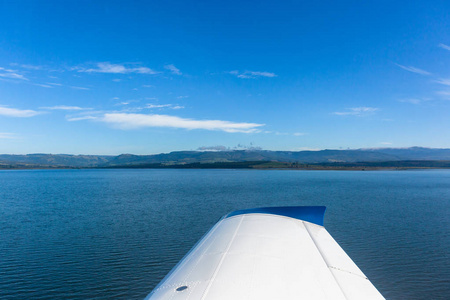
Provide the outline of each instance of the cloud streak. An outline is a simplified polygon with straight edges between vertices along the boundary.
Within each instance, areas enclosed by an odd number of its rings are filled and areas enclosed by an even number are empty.
[[[80,116],[76,117],[66,116],[66,120],[71,122],[75,121],[90,120],[94,120],[98,119],[97,117],[93,116]]]
[[[22,117],[20,118],[32,117],[40,114],[43,112],[40,112],[32,110],[22,110],[13,108],[3,107],[5,106],[0,106],[0,116],[15,117]]]
[[[15,139],[17,138],[15,134],[11,133],[0,132],[0,139]]]
[[[413,98],[409,98],[407,99],[399,99],[398,101],[400,102],[414,104],[419,104],[423,101],[421,99]]]
[[[361,116],[368,115],[374,113],[379,110],[378,108],[368,107],[356,107],[354,108],[348,108],[347,111],[341,112],[333,112],[334,115],[344,116],[348,115],[355,116]]]
[[[246,79],[252,79],[260,77],[265,77],[272,78],[278,76],[274,73],[268,72],[252,71],[248,71],[240,72],[236,70],[228,72],[228,73],[235,76],[239,78]]]
[[[159,108],[166,108],[171,106],[171,104],[147,104],[146,108],[150,109]]]
[[[418,74],[423,75],[431,75],[431,73],[427,71],[411,66],[406,66],[398,64],[395,64],[399,67],[407,71]]]
[[[172,64],[168,65],[165,65],[164,68],[170,71],[171,71],[172,74],[178,75],[182,75],[182,72],[176,67]]]
[[[42,87],[47,88],[54,88],[54,86],[46,84],[44,84],[34,83],[33,85]]]
[[[450,46],[449,46],[445,44],[441,43],[437,46],[444,49],[450,51]]]
[[[28,81],[28,79],[22,75],[18,73],[15,70],[7,69],[0,67],[0,77],[11,79],[15,79],[24,80]]]
[[[250,123],[241,123],[218,120],[197,120],[168,115],[152,114],[119,113],[118,113],[107,113],[98,119],[98,120],[121,129],[134,129],[154,127],[160,127],[177,128],[191,130],[198,129],[216,131],[222,131],[232,133],[252,133],[259,132],[258,128],[265,125],[264,124]]]
[[[108,62],[100,62],[96,64],[96,68],[83,68],[79,67],[73,68],[79,72],[94,73],[100,73],[123,74],[136,73],[141,74],[157,74],[158,72],[146,67],[141,66],[135,67],[137,66],[128,66],[124,64],[112,64]]]
[[[32,70],[39,70],[43,69],[43,67],[38,65],[21,64],[16,63],[12,63],[9,65],[14,66],[16,66],[22,68]]]
[[[441,79],[443,78],[437,80],[434,82],[436,82],[443,85],[448,86],[450,86],[450,78]]]
[[[59,106],[45,107],[41,107],[41,109],[54,110],[63,110],[68,111],[85,110],[89,110],[92,108],[84,108],[76,106],[72,106],[60,105]]]
[[[450,91],[437,91],[436,94],[440,96],[443,100],[450,100]]]
[[[183,109],[184,107],[184,106],[169,104],[147,104],[145,108],[150,109],[157,109],[157,108],[161,109],[165,108],[170,109]]]
[[[70,88],[80,90],[90,90],[90,88],[83,87],[73,86],[69,86]]]

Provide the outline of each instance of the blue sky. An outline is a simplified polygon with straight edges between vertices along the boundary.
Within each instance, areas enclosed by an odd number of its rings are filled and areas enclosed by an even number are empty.
[[[232,148],[259,147],[270,150],[335,149],[421,146],[450,148],[450,3],[446,1],[293,1],[167,1],[0,1],[0,153],[147,154],[221,146]]]

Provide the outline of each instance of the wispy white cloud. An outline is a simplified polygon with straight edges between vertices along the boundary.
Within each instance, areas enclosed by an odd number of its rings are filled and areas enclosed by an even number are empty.
[[[278,136],[303,136],[308,134],[306,133],[298,132],[292,133],[276,131],[269,131],[265,130],[267,131],[262,131],[262,133],[267,134],[274,134]]]
[[[445,49],[445,50],[449,50],[450,52],[450,46],[449,46],[445,44],[442,43],[438,44],[438,47]]]
[[[96,73],[102,73],[123,74],[131,73],[146,74],[157,74],[158,72],[146,67],[140,66],[121,64],[112,64],[108,62],[100,62],[96,64],[96,68],[89,68],[77,67],[73,69],[79,72]]]
[[[70,88],[80,90],[90,90],[90,88],[84,87],[73,86],[69,86]]]
[[[14,66],[30,70],[39,70],[43,69],[43,66],[36,65],[24,64],[12,63],[9,65]]]
[[[392,143],[390,142],[382,142],[379,144],[386,145],[392,145]]]
[[[54,88],[54,86],[46,84],[33,83],[32,85],[38,86],[46,88]]]
[[[23,75],[19,73],[15,70],[8,69],[1,67],[0,68],[0,77],[12,79],[27,80],[28,82],[28,78],[27,78]]]
[[[436,92],[438,95],[449,96],[450,96],[450,91],[440,91]]]
[[[273,73],[269,72],[259,72],[249,71],[246,73],[248,73],[252,76],[259,77],[257,76],[268,77],[276,77],[277,75]]]
[[[299,147],[292,150],[295,151],[320,151],[323,149],[317,148],[303,147]]]
[[[233,147],[228,147],[223,145],[209,146],[202,146],[197,148],[197,151],[208,152],[230,151],[236,150],[240,150],[253,151],[262,150],[262,148],[258,146],[254,146],[251,142],[250,145],[245,145],[239,144]]]
[[[436,94],[440,96],[443,100],[450,100],[450,91],[437,91]]]
[[[75,116],[77,117],[71,116],[66,116],[66,120],[71,122],[74,121],[90,120],[94,120],[98,119],[98,117],[92,116]]]
[[[441,79],[443,78],[437,80],[434,82],[436,82],[443,85],[450,86],[450,78]]]
[[[41,107],[41,109],[54,110],[63,110],[68,111],[85,110],[89,110],[92,108],[84,108],[76,106],[72,106],[60,105],[59,106],[45,107]]]
[[[161,109],[165,108],[170,109],[180,109],[184,108],[183,106],[170,104],[147,104],[145,108],[150,109],[157,109],[157,108]]]
[[[16,139],[17,137],[14,133],[10,133],[0,132],[0,139]]]
[[[51,88],[60,87],[64,87],[64,85],[59,83],[46,82],[45,84],[39,83],[31,83],[29,84],[45,88]],[[86,87],[72,86],[65,86],[73,89],[82,90],[89,90],[91,89]]]
[[[412,66],[406,66],[398,64],[395,64],[399,67],[407,71],[418,74],[423,75],[431,75],[431,73],[422,69],[417,68]]]
[[[369,107],[356,107],[352,108],[348,108],[346,111],[340,112],[333,112],[333,114],[343,116],[347,115],[360,116],[368,115],[374,113],[379,110],[379,108]]]
[[[418,104],[422,103],[423,100],[422,99],[414,98],[409,98],[405,99],[399,99],[398,101],[400,102],[414,104]]]
[[[171,71],[172,74],[178,75],[182,75],[182,72],[176,67],[172,64],[168,65],[165,65],[164,68],[170,71]]]
[[[267,72],[252,71],[248,71],[240,72],[236,70],[228,72],[228,73],[237,77],[240,78],[246,79],[262,77],[268,77],[270,78],[278,76],[275,73]]]
[[[24,110],[6,107],[4,106],[0,106],[0,114],[1,116],[14,117],[32,117],[41,114],[42,112],[31,110]]]
[[[170,104],[147,104],[146,108],[150,109],[157,108],[164,108],[169,107],[172,105]]]
[[[215,146],[202,146],[197,148],[197,151],[212,152],[224,151],[228,151],[232,150],[228,147],[222,145],[219,145]]]
[[[142,100],[134,99],[127,99],[116,103],[116,104],[113,105],[118,106],[124,106],[129,105],[133,103],[137,103],[141,101]],[[120,98],[119,97],[115,97],[111,100],[120,100]],[[142,109],[141,107],[140,109]]]
[[[264,124],[250,123],[240,123],[218,120],[197,120],[168,115],[150,114],[120,113],[106,113],[98,120],[107,123],[121,129],[134,129],[150,127],[161,127],[178,128],[191,130],[196,129],[223,131],[231,133],[252,133],[259,132],[259,127],[264,126]]]

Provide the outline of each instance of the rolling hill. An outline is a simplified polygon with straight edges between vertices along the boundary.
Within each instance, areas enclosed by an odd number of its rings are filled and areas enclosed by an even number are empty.
[[[144,155],[122,154],[117,156],[95,155],[45,154],[36,154],[18,155],[4,154],[0,155],[0,168],[93,168],[116,167],[133,167],[157,165],[171,166],[191,164],[249,162],[276,162],[310,164],[338,164],[359,163],[363,162],[372,163],[407,161],[450,161],[450,149],[443,149],[416,147],[409,148],[391,148],[369,149],[343,150],[299,151],[240,150],[226,151],[180,151],[151,155]]]

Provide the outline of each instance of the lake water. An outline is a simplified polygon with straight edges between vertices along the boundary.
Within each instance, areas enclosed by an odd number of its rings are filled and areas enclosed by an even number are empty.
[[[0,171],[0,299],[143,299],[204,233],[223,215],[233,210],[253,207],[291,205],[327,205],[324,226],[387,299],[450,299],[450,170],[360,172],[356,171],[216,170],[28,170],[23,171]]]

